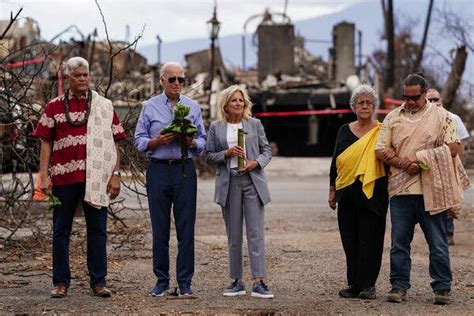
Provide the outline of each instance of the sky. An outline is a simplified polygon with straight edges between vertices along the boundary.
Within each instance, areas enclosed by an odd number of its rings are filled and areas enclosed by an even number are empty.
[[[130,29],[130,41],[144,30],[138,45],[146,45],[156,43],[157,34],[163,41],[171,42],[186,39],[208,37],[208,27],[206,23],[212,16],[214,0],[98,0],[106,20],[110,38],[116,40],[126,40],[126,24]],[[94,0],[0,0],[0,20],[9,19],[11,11],[15,14],[22,6],[21,18],[32,17],[37,21],[41,30],[41,36],[48,41],[74,23],[86,37],[97,27],[99,38],[105,39],[104,25]],[[267,8],[274,12],[284,12],[285,0],[217,0],[217,18],[222,22],[220,36],[238,33],[242,33],[245,21],[252,15],[262,13]],[[362,0],[287,0],[287,14],[294,20],[300,20],[336,12]],[[72,32],[65,34],[63,38],[67,40],[74,35],[78,39],[77,33]],[[248,30],[252,28],[252,21],[248,26]],[[254,21],[254,29],[258,21]]]

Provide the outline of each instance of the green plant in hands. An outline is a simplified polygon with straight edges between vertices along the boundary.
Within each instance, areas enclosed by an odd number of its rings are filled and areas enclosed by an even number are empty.
[[[174,118],[170,125],[163,129],[163,133],[170,133],[183,134],[188,136],[196,134],[198,131],[197,127],[194,125],[188,119],[184,118],[189,114],[190,108],[186,106],[183,103],[179,102],[175,105]]]
[[[49,197],[47,209],[47,211],[51,211],[55,208],[61,206],[62,203],[61,202],[58,197],[57,197],[51,193],[48,194]]]
[[[190,108],[186,106],[180,102],[175,105],[174,118],[170,125],[163,129],[162,133],[175,133],[180,143],[181,151],[181,158],[183,162],[182,169],[183,177],[186,177],[184,165],[184,161],[188,158],[188,153],[187,138],[195,135],[198,131],[197,126],[193,125],[191,121],[185,118],[189,114]]]

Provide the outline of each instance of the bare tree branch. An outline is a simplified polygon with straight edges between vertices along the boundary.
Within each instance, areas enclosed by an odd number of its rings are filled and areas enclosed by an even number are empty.
[[[17,19],[19,15],[23,9],[23,8],[24,7],[20,8],[16,15],[13,18],[13,14],[11,11],[10,20],[10,21],[6,28],[2,34],[1,36],[0,34],[0,40],[2,40],[4,38],[11,27]]]
[[[430,24],[433,5],[434,0],[430,0],[427,16],[425,22],[425,24],[423,36],[418,55],[414,65],[413,73],[419,71],[423,56],[423,53],[425,48],[428,35],[429,26]]]
[[[436,12],[442,22],[442,32],[448,36],[458,41],[460,45],[464,46],[473,53],[474,51],[474,40],[472,34],[474,27],[474,23],[472,19],[471,20],[465,19],[458,13],[449,8],[445,5],[443,9],[436,10]]]
[[[114,49],[113,44],[109,36],[106,20],[102,10],[98,1],[99,0],[95,0],[95,2],[97,6],[102,19],[102,21],[104,25],[106,36],[109,47],[109,53],[110,57],[109,66],[109,81],[104,93],[104,96],[107,97],[109,89],[110,89],[112,83],[114,58],[118,55],[123,51],[128,49],[136,44],[140,38],[142,38],[145,26],[143,28],[141,33],[135,37],[134,41],[124,47],[120,48],[114,53]]]

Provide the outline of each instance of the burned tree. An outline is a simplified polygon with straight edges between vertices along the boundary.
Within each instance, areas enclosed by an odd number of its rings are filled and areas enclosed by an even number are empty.
[[[465,46],[460,46],[455,51],[455,55],[453,59],[450,72],[441,92],[441,96],[443,100],[444,105],[448,110],[452,108],[456,97],[457,92],[461,83],[461,81],[465,68],[467,57],[468,55]]]
[[[135,123],[140,111],[140,102],[154,92],[152,81],[154,75],[146,64],[146,60],[131,50],[141,37],[141,33],[132,43],[113,42],[107,37],[107,44],[94,41],[96,35],[82,36],[80,40],[72,40],[57,45],[41,40],[39,36],[21,41],[15,37],[15,29],[19,27],[14,19],[1,28],[2,39],[0,47],[0,136],[2,143],[0,150],[1,179],[0,186],[0,244],[16,245],[15,235],[22,229],[34,234],[35,238],[40,234],[44,237],[49,235],[49,226],[44,224],[51,213],[45,211],[47,201],[39,204],[31,200],[35,192],[34,178],[39,166],[39,141],[30,135],[41,115],[47,101],[64,92],[62,67],[63,61],[73,56],[92,57],[91,72],[94,79],[93,86],[102,93],[105,91],[113,101],[120,116],[128,138],[121,148],[123,156],[122,165],[127,175],[127,181],[122,183],[128,190],[128,200],[135,199],[139,202],[133,208],[143,210],[138,197],[144,194],[143,185],[146,159],[133,149],[133,138]],[[109,209],[109,215],[118,223],[127,226],[121,215],[123,210],[132,208],[122,197],[113,202]],[[106,28],[105,17],[103,21]]]
[[[384,92],[389,96],[393,96],[394,92],[395,78],[395,57],[396,59],[395,50],[395,28],[394,19],[393,0],[387,0],[387,5],[385,0],[381,0],[382,2],[382,7],[385,24],[385,37],[387,41],[387,50],[384,71],[385,69]]]
[[[425,22],[424,32],[419,51],[413,70],[413,72],[418,72],[420,69],[421,64],[423,57],[423,53],[426,46],[427,39],[428,35],[428,32],[431,20],[431,16],[433,7],[433,4],[434,0],[430,0],[427,16]]]

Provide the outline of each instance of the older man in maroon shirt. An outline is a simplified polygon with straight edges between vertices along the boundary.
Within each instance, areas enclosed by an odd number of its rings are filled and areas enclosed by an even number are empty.
[[[57,298],[65,297],[70,285],[71,275],[69,265],[69,240],[75,211],[78,203],[82,203],[87,227],[87,262],[90,278],[90,285],[95,296],[110,297],[111,293],[106,287],[105,277],[107,273],[106,236],[107,207],[110,200],[116,198],[120,191],[120,165],[118,141],[125,138],[125,134],[110,100],[105,99],[89,89],[89,63],[81,57],[73,57],[66,62],[65,71],[68,77],[69,88],[64,95],[57,97],[48,103],[36,129],[34,135],[41,138],[40,169],[41,188],[43,192],[50,193],[59,198],[61,205],[53,209],[53,289],[50,297]]]

